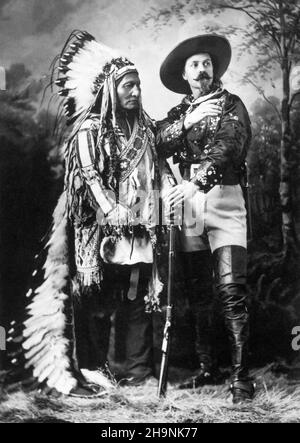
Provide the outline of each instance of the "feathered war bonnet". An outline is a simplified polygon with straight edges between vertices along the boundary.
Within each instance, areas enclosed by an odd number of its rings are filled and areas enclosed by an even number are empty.
[[[65,98],[64,103],[64,107],[65,113],[68,119],[68,124],[74,123],[80,117],[81,122],[92,110],[95,104],[101,104],[97,114],[100,110],[100,126],[104,124],[109,108],[111,111],[113,128],[116,124],[116,82],[128,73],[137,72],[137,70],[133,63],[123,56],[117,51],[103,44],[97,42],[94,37],[84,30],[77,32],[72,32],[65,45],[59,57],[58,75],[55,83],[59,89],[58,94]]]

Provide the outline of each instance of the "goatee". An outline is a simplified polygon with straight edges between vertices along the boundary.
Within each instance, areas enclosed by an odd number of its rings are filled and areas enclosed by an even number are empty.
[[[200,95],[201,96],[207,95],[207,94],[211,92],[213,85],[211,84],[206,83],[208,82],[201,82]]]

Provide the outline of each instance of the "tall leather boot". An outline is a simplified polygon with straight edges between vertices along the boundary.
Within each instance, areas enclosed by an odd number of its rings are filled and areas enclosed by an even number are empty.
[[[231,389],[233,396],[233,402],[238,403],[252,400],[254,393],[254,385],[249,376],[248,365],[249,316],[247,305],[246,279],[247,259],[246,249],[238,246],[224,246],[213,252],[213,259],[217,292],[223,304],[225,323],[229,338],[231,347],[232,371],[232,378]]]
[[[214,383],[212,347],[213,337],[213,310],[214,298],[212,282],[212,261],[210,251],[204,250],[205,251],[185,252],[181,252],[181,257],[185,276],[185,280],[189,303],[195,329],[195,346],[199,367],[196,375],[179,386],[182,389],[195,388],[202,385]]]

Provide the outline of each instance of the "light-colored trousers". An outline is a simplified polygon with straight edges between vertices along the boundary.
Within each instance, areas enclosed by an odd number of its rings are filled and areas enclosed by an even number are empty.
[[[209,249],[213,252],[217,249],[224,246],[233,245],[247,247],[247,228],[245,203],[241,186],[239,185],[216,185],[206,194],[198,192],[193,201],[193,204],[196,210],[197,222],[197,227],[184,218],[186,225],[180,230],[180,249],[185,252],[190,252]],[[187,226],[194,226],[192,229]]]

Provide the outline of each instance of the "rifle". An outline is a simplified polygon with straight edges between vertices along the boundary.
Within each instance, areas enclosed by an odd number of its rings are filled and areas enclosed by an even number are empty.
[[[167,301],[166,318],[163,336],[162,347],[162,356],[158,389],[158,398],[166,395],[167,386],[168,368],[168,360],[170,348],[170,337],[172,322],[173,296],[174,276],[174,269],[175,247],[175,237],[176,235],[175,226],[171,223],[169,234],[169,242],[168,265],[168,276],[167,297]]]

